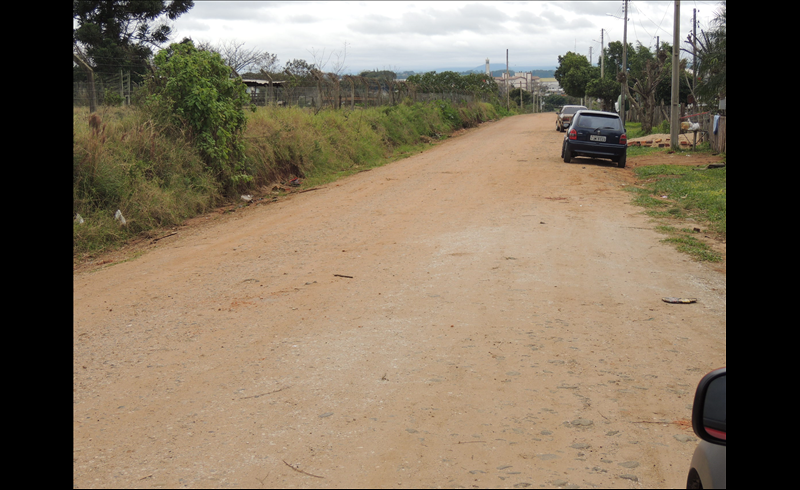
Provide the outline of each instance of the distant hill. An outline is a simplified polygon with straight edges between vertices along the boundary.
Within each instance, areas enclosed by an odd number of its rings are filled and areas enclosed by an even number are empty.
[[[509,67],[509,73],[512,75],[517,72],[533,72],[533,75],[542,78],[552,78],[556,69],[555,67],[532,66],[516,66],[514,67]],[[492,73],[499,72],[505,73],[506,68],[505,64],[490,63],[490,69]],[[480,66],[466,70],[477,73],[485,73],[485,65],[480,65]]]
[[[412,70],[397,72],[398,78],[406,78],[411,75],[425,73],[431,71],[435,71],[439,73],[446,71],[453,71],[460,74],[476,73],[481,74],[485,72],[485,65],[472,68],[457,67],[453,68],[446,68],[417,71]],[[533,76],[537,76],[541,78],[554,78],[555,68],[545,67],[519,67],[509,68],[510,75],[514,76],[516,72],[532,72]],[[490,67],[493,76],[500,77],[506,70],[505,64],[502,65],[490,63]]]

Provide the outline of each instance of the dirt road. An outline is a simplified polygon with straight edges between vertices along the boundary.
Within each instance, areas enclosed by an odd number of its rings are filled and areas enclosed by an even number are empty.
[[[269,205],[255,206],[178,231],[136,259],[74,274],[74,487],[284,487],[379,488],[566,487],[666,488],[683,486],[696,440],[689,424],[695,385],[706,372],[726,364],[726,274],[690,260],[666,244],[623,189],[632,179],[630,171],[599,160],[567,164],[559,159],[562,134],[554,131],[552,114],[511,117],[470,130],[423,153]],[[698,298],[695,304],[666,304],[665,296]]]

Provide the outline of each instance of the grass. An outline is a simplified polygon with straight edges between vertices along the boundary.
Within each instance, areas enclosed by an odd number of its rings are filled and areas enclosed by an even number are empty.
[[[102,107],[98,113],[101,123],[91,127],[88,109],[75,108],[73,116],[73,216],[80,214],[84,222],[73,224],[73,247],[74,261],[120,246],[135,237],[152,235],[245,194],[262,194],[269,184],[302,176],[304,188],[319,185],[417,153],[455,130],[502,117],[502,111],[487,103],[456,105],[443,101],[416,103],[407,100],[398,105],[354,110],[329,110],[315,111],[294,107],[262,107],[248,113],[248,123],[243,140],[245,149],[244,170],[253,180],[226,193],[183,130],[159,127],[145,112],[134,107]],[[118,209],[128,222],[124,227],[113,218]]]
[[[634,168],[634,172],[639,180],[638,185],[626,188],[635,194],[633,199],[634,203],[645,208],[647,214],[663,223],[658,230],[668,235],[664,242],[675,244],[680,251],[687,253],[701,261],[720,261],[724,258],[698,238],[700,226],[706,228],[705,234],[710,234],[722,241],[726,241],[726,168],[706,169],[699,167],[671,165],[655,165]],[[683,226],[672,226],[680,222]]]
[[[176,225],[185,219],[208,210],[219,196],[217,183],[206,169],[199,155],[186,140],[166,135],[142,114],[129,108],[104,108],[98,113],[101,123],[93,128],[87,122],[89,115],[87,110],[75,109],[73,116],[73,216],[79,213],[85,222],[73,226],[73,253],[88,254],[112,248],[141,233],[149,230]],[[113,218],[118,209],[128,224],[123,226]]]

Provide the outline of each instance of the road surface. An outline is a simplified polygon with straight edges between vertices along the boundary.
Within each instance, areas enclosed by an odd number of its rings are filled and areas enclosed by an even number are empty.
[[[268,205],[253,205],[230,214],[203,217],[130,260],[74,272],[74,367],[73,478],[75,488],[254,487],[387,488],[560,487],[669,488],[683,486],[696,440],[688,423],[695,385],[706,372],[726,364],[726,273],[693,261],[662,242],[651,221],[628,202],[632,172],[595,159],[566,164],[560,158],[561,133],[555,132],[553,114],[508,117],[467,131],[417,155]],[[662,297],[697,297],[694,304],[667,304]]]

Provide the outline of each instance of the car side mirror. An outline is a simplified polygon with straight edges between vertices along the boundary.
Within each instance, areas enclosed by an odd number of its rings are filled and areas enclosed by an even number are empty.
[[[695,395],[692,411],[692,423],[695,434],[703,440],[718,445],[726,446],[726,367],[709,372],[699,383]]]

